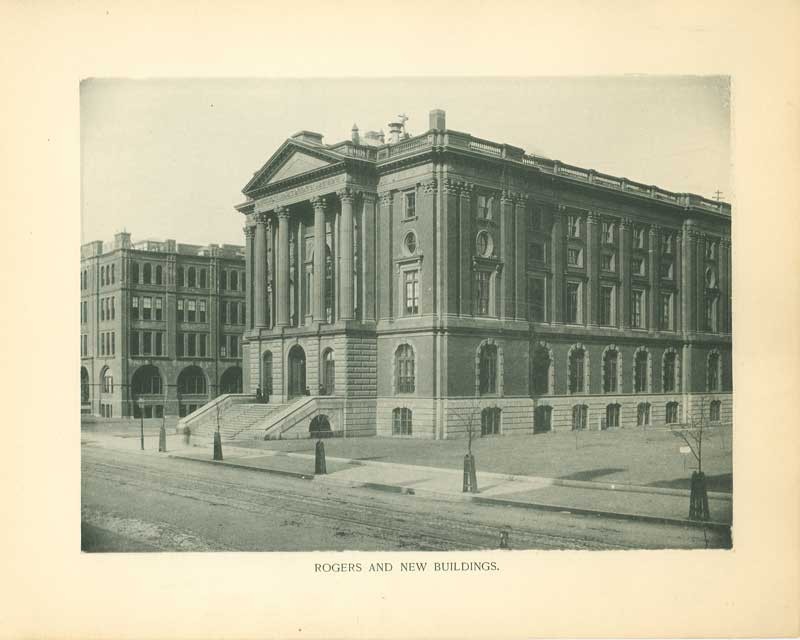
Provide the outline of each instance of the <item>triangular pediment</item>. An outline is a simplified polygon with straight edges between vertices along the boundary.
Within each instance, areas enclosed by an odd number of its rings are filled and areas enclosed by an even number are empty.
[[[297,151],[290,156],[280,165],[266,182],[266,184],[270,184],[319,168],[330,165],[330,162],[308,154]]]
[[[318,148],[293,140],[287,140],[273,155],[260,170],[256,172],[251,180],[242,191],[246,194],[294,177],[326,167],[337,164],[343,160],[341,156],[323,147]]]

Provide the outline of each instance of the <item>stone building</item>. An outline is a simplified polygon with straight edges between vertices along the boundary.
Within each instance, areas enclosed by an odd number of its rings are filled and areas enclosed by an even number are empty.
[[[175,414],[185,416],[221,392],[242,392],[241,339],[246,322],[244,251],[242,246],[177,244],[174,240],[132,242],[129,233],[117,233],[112,244],[95,241],[81,246],[80,301],[81,412],[111,418],[143,415],[148,418]]]
[[[713,422],[731,420],[731,285],[730,204],[675,192],[524,153],[523,149],[446,129],[445,112],[434,110],[426,132],[410,137],[402,122],[390,123],[388,138],[372,131],[362,136],[354,125],[350,140],[327,145],[320,134],[302,130],[287,140],[243,187],[246,200],[235,208],[245,217],[247,313],[243,345],[245,403],[261,390],[268,401],[254,427],[273,437],[308,434],[309,428],[329,428],[352,435],[387,435],[438,438],[459,437],[472,428],[484,434],[529,434],[540,431],[661,426],[703,416]]]

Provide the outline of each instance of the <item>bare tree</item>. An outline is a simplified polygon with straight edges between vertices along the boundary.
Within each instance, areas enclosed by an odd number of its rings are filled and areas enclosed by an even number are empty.
[[[689,519],[706,521],[710,519],[706,481],[702,468],[703,450],[703,442],[706,435],[706,397],[700,399],[699,418],[693,414],[689,416],[688,424],[677,427],[671,429],[672,434],[680,439],[687,445],[697,461],[698,469],[692,473],[690,495]]]
[[[464,405],[452,411],[458,418],[459,422],[464,425],[467,436],[467,452],[464,462],[464,475],[463,492],[469,491],[473,493],[478,493],[477,479],[474,456],[472,454],[472,444],[474,439],[478,434],[478,430],[480,422],[481,406],[479,398],[472,398]]]

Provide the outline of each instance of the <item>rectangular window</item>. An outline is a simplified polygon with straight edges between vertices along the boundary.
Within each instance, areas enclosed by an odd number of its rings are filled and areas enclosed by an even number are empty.
[[[129,336],[130,346],[130,351],[131,355],[138,356],[139,354],[139,333],[136,331],[132,331]]]
[[[416,217],[416,192],[409,192],[404,194],[404,202],[405,206],[404,215],[405,219],[413,218]]]
[[[158,296],[155,300],[155,320],[159,321],[163,320],[163,299]]]
[[[669,255],[673,253],[673,238],[671,234],[666,233],[662,235],[661,244],[662,254]]]
[[[568,265],[578,267],[582,266],[582,253],[580,249],[576,248],[570,247],[567,253]]]
[[[176,333],[176,357],[183,357],[185,352],[184,347],[184,333]]]
[[[111,355],[115,355],[115,332],[111,332],[110,337],[111,335]]]
[[[633,244],[633,248],[638,249],[644,249],[644,229],[641,227],[634,227],[633,232],[632,238]]]
[[[228,305],[227,301],[220,301],[220,316],[222,324],[228,324]]]
[[[669,402],[666,406],[666,424],[674,424],[678,423],[678,402]]]
[[[529,260],[536,263],[541,263],[545,262],[546,257],[545,250],[545,244],[541,242],[535,242],[529,245],[529,252],[530,250]]]
[[[631,260],[631,270],[633,275],[641,276],[645,276],[645,266],[644,259],[640,257],[633,257]]]
[[[131,298],[131,318],[134,320],[138,320],[139,316],[139,298],[135,296]]]
[[[575,324],[580,322],[580,283],[567,282],[566,287],[566,323]]]
[[[184,322],[184,299],[177,299],[177,322]]]
[[[530,228],[535,231],[542,230],[543,226],[543,217],[541,209],[537,208],[533,208],[529,220]]]
[[[668,259],[664,259],[661,263],[660,268],[660,277],[663,279],[673,279],[673,265],[672,261]]]
[[[143,320],[150,320],[152,317],[152,297],[143,297],[142,302],[142,316]]]
[[[196,302],[193,298],[187,301],[187,322],[196,322]]]
[[[613,253],[604,253],[601,257],[601,269],[605,271],[611,272],[615,272],[615,257]]]
[[[100,301],[100,319],[101,321],[105,320],[105,308],[104,301],[102,298]]]
[[[614,244],[614,227],[613,223],[609,222],[602,222],[602,239],[603,243],[608,244]]]
[[[115,320],[115,297],[112,296],[110,299],[111,307],[110,306],[111,314],[111,318]]]
[[[233,358],[239,357],[238,340],[238,336],[232,335],[229,338],[229,357],[235,357]]]
[[[567,233],[568,237],[573,238],[580,238],[580,221],[579,217],[575,216],[568,216],[567,221]]]
[[[197,335],[194,333],[187,333],[187,356],[191,357],[195,357],[197,354]]]
[[[644,328],[644,291],[638,290],[633,290],[631,297],[631,326],[635,328]]]
[[[479,219],[488,220],[492,218],[492,199],[490,196],[482,195],[478,195],[477,200],[477,215]]]
[[[672,329],[672,319],[673,315],[672,310],[672,293],[668,292],[661,292],[661,319],[660,328],[663,329],[668,330]]]
[[[716,313],[716,301],[717,299],[715,295],[707,295],[705,299],[705,330],[709,332],[717,332]]]
[[[638,405],[637,412],[637,426],[646,426],[650,424],[650,405],[647,403],[642,403]]]
[[[198,303],[198,318],[199,322],[204,323],[206,322],[206,314],[207,310],[206,305],[206,301],[201,299]]]
[[[419,313],[419,291],[418,270],[412,270],[404,272],[405,296],[405,315],[413,315]]]
[[[101,355],[105,355],[106,350],[105,349],[105,337],[106,337],[104,333],[100,333],[100,353]]]
[[[614,312],[614,287],[608,286],[600,286],[600,313],[599,324],[607,326],[611,326],[615,323]]]
[[[152,332],[144,331],[142,337],[142,351],[143,355],[152,355]]]
[[[528,301],[529,305],[529,320],[535,322],[545,322],[545,280],[542,278],[531,278],[529,281]]]
[[[198,334],[198,355],[201,357],[206,357],[207,353],[207,342],[208,334],[204,333],[200,333],[202,334]]]
[[[489,314],[490,288],[490,273],[486,271],[477,271],[475,275],[476,291],[476,314],[478,315],[485,316]]]
[[[163,332],[155,332],[155,355],[159,356],[163,355]]]

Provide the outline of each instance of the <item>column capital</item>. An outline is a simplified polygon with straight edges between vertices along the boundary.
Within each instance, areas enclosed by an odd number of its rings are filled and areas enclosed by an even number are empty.
[[[375,192],[367,191],[362,191],[361,194],[362,199],[366,202],[370,202],[371,203],[377,200],[378,196]]]
[[[249,225],[244,227],[243,228],[243,229],[245,237],[249,239],[254,237],[255,236],[256,228],[254,225]]]
[[[327,203],[325,196],[315,196],[310,198],[310,202],[315,210],[320,209],[324,211],[326,209]]]
[[[455,182],[450,182],[450,188],[457,188],[461,196],[466,197],[471,197],[472,193],[474,190],[474,184],[465,181],[461,181],[456,184]]]
[[[337,195],[342,202],[348,202],[352,203],[354,199],[355,194],[352,188],[348,187],[344,187],[344,188],[337,191]]]
[[[661,229],[660,225],[654,224],[653,224],[649,226],[648,234],[651,238],[655,237],[659,232],[660,234]]]
[[[599,224],[602,220],[601,215],[597,212],[593,210],[589,210],[587,218],[587,222],[593,224]]]
[[[500,198],[503,203],[513,204],[515,200],[517,195],[515,192],[507,190],[502,190]]]
[[[266,224],[268,220],[268,216],[267,212],[261,212],[253,214],[253,219],[256,224]]]
[[[428,194],[436,193],[438,183],[436,179],[437,178],[433,178],[423,183],[422,183],[425,193]]]
[[[288,219],[290,214],[289,208],[285,206],[279,205],[274,208],[275,214],[281,219]]]
[[[385,207],[390,205],[392,202],[394,193],[393,189],[388,191],[379,192],[378,196],[380,204]]]
[[[516,193],[515,202],[517,205],[526,206],[529,199],[529,195],[525,193],[519,192]]]
[[[627,217],[623,217],[620,221],[620,226],[623,231],[629,230],[633,225],[633,221],[631,218]]]

